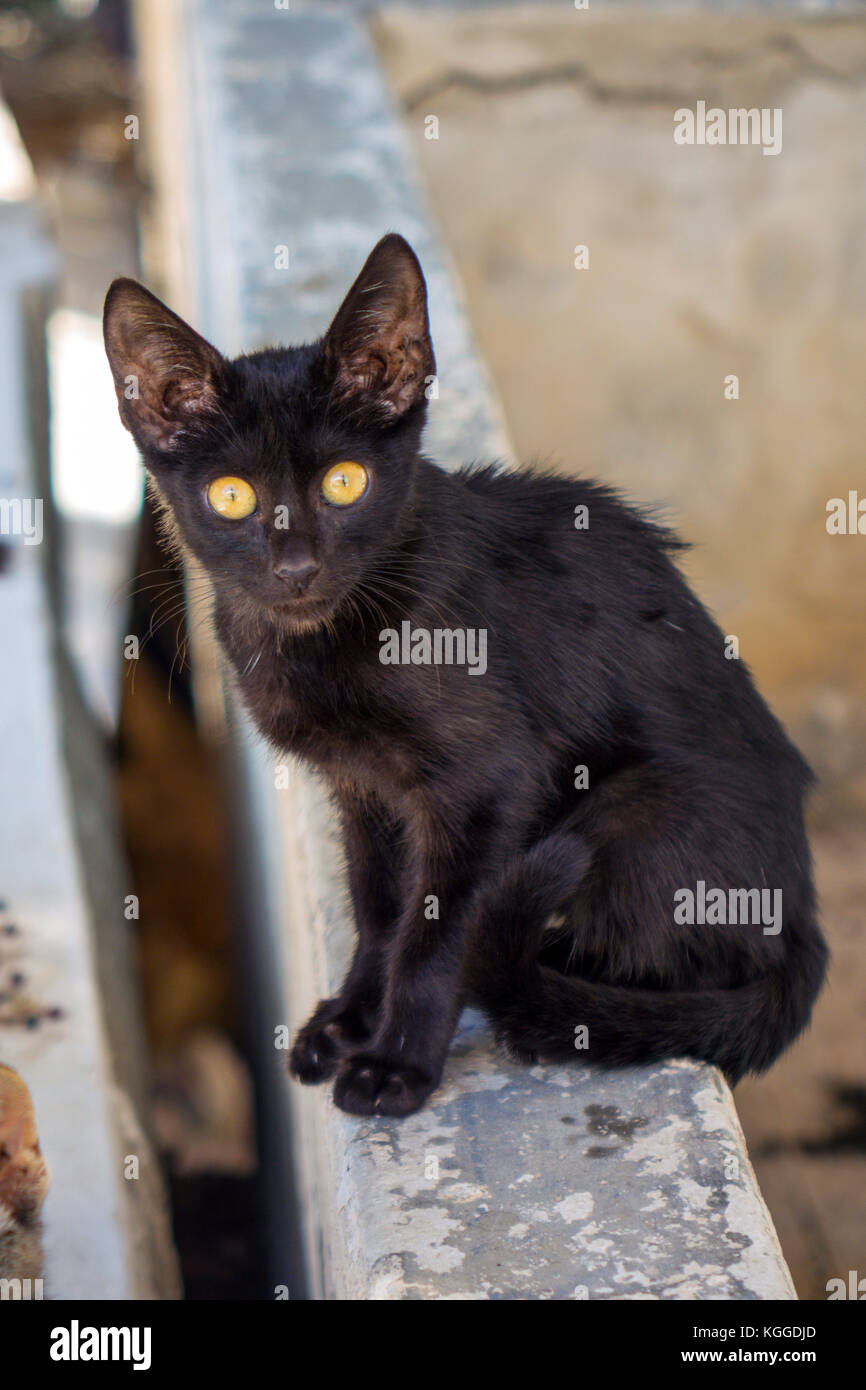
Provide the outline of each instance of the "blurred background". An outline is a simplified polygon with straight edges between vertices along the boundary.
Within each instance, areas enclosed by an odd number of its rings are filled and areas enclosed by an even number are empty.
[[[188,637],[183,576],[159,545],[135,445],[121,426],[102,344],[102,304],[108,284],[117,274],[141,277],[149,202],[147,168],[136,123],[140,110],[132,18],[125,0],[38,0],[0,8],[0,92],[12,114],[35,175],[36,198],[54,254],[45,323],[48,374],[51,492],[58,522],[47,562],[52,575],[58,624],[81,692],[104,740],[127,871],[124,889],[143,904],[133,927],[135,971],[140,992],[153,1137],[168,1174],[174,1234],[187,1298],[259,1298],[274,1295],[263,1250],[252,1080],[244,1053],[236,956],[230,940],[232,885],[225,868],[229,847],[219,763],[197,732],[185,649]],[[130,636],[138,640],[138,659],[125,659]]]
[[[801,1298],[824,1298],[826,1279],[862,1266],[866,1240],[866,996],[866,535],[829,535],[827,502],[866,488],[866,143],[866,19],[861,12],[615,6],[596,16],[561,5],[378,8],[369,21],[436,225],[464,289],[473,330],[498,392],[518,458],[600,477],[660,509],[694,545],[684,567],[820,776],[810,814],[823,914],[834,961],[811,1031],[764,1079],[742,1083],[735,1097],[754,1164]],[[150,233],[154,198],[146,130],[138,128],[142,18],[120,0],[47,0],[0,6],[0,93],[21,136],[5,135],[6,202],[32,202],[45,232],[44,310],[47,398],[39,415],[57,522],[45,555],[65,650],[108,757],[133,891],[148,908],[131,924],[153,1102],[154,1140],[169,1174],[173,1224],[187,1297],[266,1297],[263,1214],[267,1190],[257,1158],[255,1067],[247,1041],[244,975],[230,862],[231,810],[210,741],[213,722],[189,671],[190,623],[182,576],[160,548],[131,440],[121,429],[101,345],[101,299],[115,274],[134,274],[161,291],[171,250]],[[774,158],[757,149],[674,147],[670,111],[700,97],[721,108],[752,106],[784,108],[784,150]],[[139,638],[139,659],[123,659],[128,636]]]

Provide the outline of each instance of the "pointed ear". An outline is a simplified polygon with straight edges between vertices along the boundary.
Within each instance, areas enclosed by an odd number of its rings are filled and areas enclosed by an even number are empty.
[[[106,351],[114,380],[121,420],[142,449],[171,452],[182,438],[218,411],[218,392],[226,374],[226,362],[216,350],[148,290],[130,278],[114,280],[106,296],[103,325]]]
[[[408,243],[398,234],[388,234],[376,245],[342,304],[324,340],[327,368],[339,394],[343,396],[365,398],[387,416],[399,417],[424,398],[426,378],[435,374],[435,361],[428,324],[426,286],[420,264]]]

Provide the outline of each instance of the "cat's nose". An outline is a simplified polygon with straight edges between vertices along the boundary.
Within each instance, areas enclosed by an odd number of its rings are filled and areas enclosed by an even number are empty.
[[[316,559],[308,553],[294,556],[282,557],[273,567],[274,575],[297,593],[303,592],[309,585],[313,578],[320,571],[320,565]]]

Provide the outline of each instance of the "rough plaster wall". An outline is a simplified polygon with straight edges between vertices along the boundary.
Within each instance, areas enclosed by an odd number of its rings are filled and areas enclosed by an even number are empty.
[[[865,497],[866,351],[866,17],[774,17],[533,6],[457,14],[386,9],[374,29],[441,226],[464,280],[473,325],[502,397],[518,455],[604,476],[640,501],[656,501],[696,547],[686,564],[691,577],[814,762],[824,782],[817,809],[866,812],[866,536],[828,536],[826,501],[858,487]],[[676,146],[672,113],[701,99],[721,107],[782,107],[784,148],[775,158],[754,147]],[[590,269],[573,269],[573,247],[589,246]],[[740,400],[724,399],[724,377],[739,375]],[[439,116],[439,140],[424,138],[428,115]]]

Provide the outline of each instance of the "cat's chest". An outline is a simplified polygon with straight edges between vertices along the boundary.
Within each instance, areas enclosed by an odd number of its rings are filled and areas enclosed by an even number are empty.
[[[385,707],[381,685],[363,665],[337,662],[320,665],[310,660],[293,660],[270,653],[245,673],[243,667],[237,674],[243,699],[260,732],[274,746],[291,752],[317,767],[333,784],[400,801],[418,782],[419,768],[408,721],[404,721],[398,701]]]

